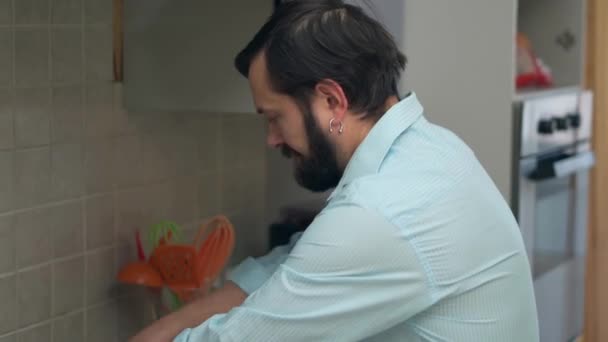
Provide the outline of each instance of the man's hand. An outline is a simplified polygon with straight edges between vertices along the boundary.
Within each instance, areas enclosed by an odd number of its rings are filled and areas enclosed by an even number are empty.
[[[178,311],[164,317],[151,325],[129,340],[129,342],[172,342],[175,337],[185,329],[195,327],[201,324],[211,317],[216,314],[226,313],[233,308],[241,305],[248,295],[233,282],[227,282],[224,287],[210,294],[209,296],[197,299],[187,305]]]

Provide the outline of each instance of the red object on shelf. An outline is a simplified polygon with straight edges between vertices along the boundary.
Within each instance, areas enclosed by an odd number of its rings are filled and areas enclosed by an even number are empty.
[[[531,44],[526,36],[522,33],[518,33],[516,41],[517,45],[517,66],[516,87],[518,89],[530,87],[549,87],[553,85],[553,79],[550,71],[534,53]]]

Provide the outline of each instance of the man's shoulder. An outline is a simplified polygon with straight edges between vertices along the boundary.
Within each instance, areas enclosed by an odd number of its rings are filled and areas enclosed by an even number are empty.
[[[453,161],[447,161],[438,156],[416,157],[406,156],[389,156],[378,172],[355,179],[342,187],[332,199],[333,203],[347,203],[370,209],[376,210],[390,216],[389,210],[394,210],[401,213],[413,210],[420,210],[436,202],[452,196],[457,196],[454,189],[468,186],[475,187],[479,185],[469,180],[471,176],[479,167],[474,159],[469,156],[464,155]]]

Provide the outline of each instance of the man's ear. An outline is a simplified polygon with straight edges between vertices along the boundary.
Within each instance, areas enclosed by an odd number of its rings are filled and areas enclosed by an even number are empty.
[[[349,107],[349,103],[343,88],[340,84],[330,79],[325,79],[318,83],[315,88],[315,94],[318,98],[323,99],[324,106],[327,106],[327,110],[332,112],[334,118],[339,121],[343,121]]]

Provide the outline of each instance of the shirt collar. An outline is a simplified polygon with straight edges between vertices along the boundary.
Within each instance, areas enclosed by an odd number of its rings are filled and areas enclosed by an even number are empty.
[[[423,108],[417,98],[416,93],[410,93],[408,96],[392,107],[387,111],[373,127],[363,141],[358,147],[350,160],[338,185],[329,197],[328,201],[332,199],[342,188],[355,179],[371,174],[377,173],[390,148],[398,137],[412,125],[423,113]]]

